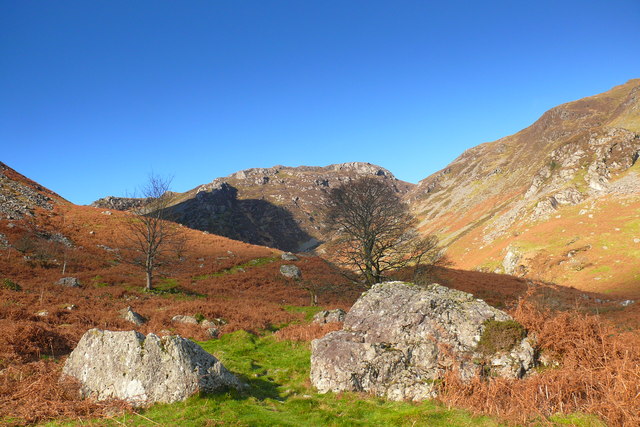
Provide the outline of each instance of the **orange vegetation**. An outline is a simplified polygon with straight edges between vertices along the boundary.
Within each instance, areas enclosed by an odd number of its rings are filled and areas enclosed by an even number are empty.
[[[557,313],[541,311],[528,303],[522,303],[511,314],[536,337],[544,355],[557,363],[557,367],[551,366],[523,380],[494,379],[478,378],[468,382],[461,382],[453,373],[448,376],[442,387],[441,400],[451,405],[467,408],[477,413],[494,415],[507,420],[523,423],[536,419],[544,420],[555,414],[580,412],[597,415],[612,426],[640,425],[640,336],[635,332],[620,333],[610,324],[604,322],[597,316],[580,314],[574,311]]]

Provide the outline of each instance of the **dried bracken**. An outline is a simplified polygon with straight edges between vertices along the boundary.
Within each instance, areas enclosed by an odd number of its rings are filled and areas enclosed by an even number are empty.
[[[541,311],[528,303],[521,303],[511,314],[537,337],[539,346],[549,365],[538,373],[524,380],[478,379],[468,382],[462,382],[452,373],[444,382],[441,399],[449,405],[467,408],[477,413],[493,415],[514,422],[525,423],[534,419],[546,419],[555,414],[581,412],[598,416],[609,425],[640,425],[640,336],[635,332],[621,333],[597,316],[582,314],[575,311],[556,313]]]

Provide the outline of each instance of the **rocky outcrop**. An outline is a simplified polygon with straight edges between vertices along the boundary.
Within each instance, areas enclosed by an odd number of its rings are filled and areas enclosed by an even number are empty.
[[[160,402],[170,403],[183,400],[197,392],[213,393],[228,388],[240,388],[244,385],[214,357],[196,344],[179,336],[171,336],[159,337],[153,334],[145,336],[135,331],[124,331],[116,332],[91,329],[84,334],[77,346],[68,358],[63,369],[63,374],[77,379],[80,383],[80,391],[83,397],[91,397],[98,400],[119,399],[124,400],[134,405],[144,405]]]
[[[372,176],[385,182],[400,194],[405,194],[412,185],[398,180],[386,169],[367,163],[352,162],[321,167],[304,166],[296,167],[276,166],[269,168],[256,168],[239,171],[228,176],[214,179],[211,183],[201,185],[185,193],[175,195],[174,202],[169,209],[171,218],[188,227],[251,243],[277,248],[285,251],[302,252],[312,250],[327,239],[319,211],[327,192],[335,187],[364,176]],[[108,197],[94,202],[93,206],[111,209],[130,209],[136,206],[136,199]]]
[[[93,207],[112,209],[123,211],[127,211],[133,209],[139,208],[143,206],[148,203],[149,199],[140,198],[108,196],[95,201],[90,205]]]
[[[312,342],[311,381],[320,392],[335,391],[355,391],[368,392],[395,400],[420,400],[433,397],[436,393],[436,385],[447,370],[456,370],[463,379],[468,379],[480,373],[514,378],[523,377],[534,365],[534,353],[530,339],[524,337],[509,315],[475,298],[470,294],[434,284],[424,287],[402,282],[387,282],[375,285],[358,300],[346,316],[343,330],[331,333]],[[502,324],[505,331],[516,330],[510,346],[486,345],[493,341]],[[489,337],[485,335],[489,324],[497,325]],[[509,341],[509,331],[505,339]]]
[[[54,197],[59,197],[50,191],[21,175],[0,161],[0,218],[13,219],[22,219],[25,215],[32,216],[35,208],[40,208],[48,210],[53,210]]]

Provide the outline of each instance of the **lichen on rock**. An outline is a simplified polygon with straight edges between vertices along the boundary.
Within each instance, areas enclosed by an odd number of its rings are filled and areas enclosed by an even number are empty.
[[[191,341],[179,336],[169,336],[159,337],[153,334],[145,335],[135,331],[105,331],[98,329],[91,329],[85,333],[67,360],[63,369],[63,374],[77,379],[80,383],[80,392],[83,397],[91,397],[98,400],[121,399],[134,405],[141,406],[157,402],[170,403],[183,400],[198,391],[208,393],[216,392],[226,388],[244,388],[243,384],[232,374],[213,356]]]
[[[489,321],[508,322],[514,321],[509,315],[464,292],[437,285],[419,286],[403,282],[387,282],[375,285],[358,300],[346,316],[343,330],[334,332],[312,342],[311,381],[320,392],[336,391],[364,391],[395,400],[421,400],[433,397],[437,394],[437,385],[447,371],[455,369],[464,380],[469,379],[484,371],[492,376],[521,377],[534,367],[534,351],[529,338],[522,337],[510,348],[487,354],[477,349]]]

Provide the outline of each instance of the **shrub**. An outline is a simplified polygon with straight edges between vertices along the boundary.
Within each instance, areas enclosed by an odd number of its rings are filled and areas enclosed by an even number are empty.
[[[0,282],[0,287],[6,289],[14,291],[21,291],[22,287],[17,283],[7,278],[6,278],[1,281]]]
[[[508,351],[515,347],[526,335],[526,331],[521,324],[514,320],[500,321],[490,320],[485,322],[484,326],[485,328],[477,347],[478,351],[485,354],[493,354],[499,352]]]

